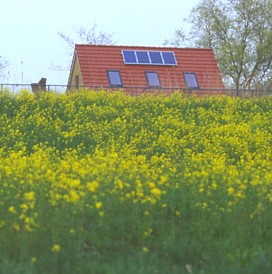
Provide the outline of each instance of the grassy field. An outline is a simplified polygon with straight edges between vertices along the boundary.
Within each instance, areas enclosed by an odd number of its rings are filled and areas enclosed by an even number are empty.
[[[23,91],[18,95],[0,94],[0,273],[9,274],[86,274],[124,274],[168,274],[192,273],[203,274],[272,273],[272,98],[246,99],[223,97],[196,98],[174,94],[170,96],[146,96],[132,97],[119,93],[83,91],[69,95],[46,93],[36,96]]]

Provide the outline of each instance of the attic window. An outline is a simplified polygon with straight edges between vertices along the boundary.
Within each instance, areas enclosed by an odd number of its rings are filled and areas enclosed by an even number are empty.
[[[159,77],[157,73],[158,72],[154,72],[149,71],[145,72],[146,74],[147,81],[150,87],[159,87],[161,86],[160,83]]]
[[[123,86],[122,83],[120,71],[116,70],[107,70],[107,72],[109,83],[111,87],[121,87]]]
[[[186,84],[188,88],[197,89],[199,88],[198,82],[196,76],[196,74],[194,73],[184,73],[184,77]]]

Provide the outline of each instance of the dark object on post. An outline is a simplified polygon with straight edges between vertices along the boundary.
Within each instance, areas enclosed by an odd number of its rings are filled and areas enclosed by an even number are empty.
[[[37,83],[33,83],[31,84],[32,92],[35,94],[37,94],[43,91],[46,91],[46,78],[41,78],[39,82]]]

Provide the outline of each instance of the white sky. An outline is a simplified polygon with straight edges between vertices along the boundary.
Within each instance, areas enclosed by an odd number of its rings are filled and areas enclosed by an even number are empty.
[[[135,1],[119,0],[78,0],[74,1],[54,0],[41,1],[37,0],[10,0],[1,2],[0,9],[0,55],[10,60],[9,75],[3,82],[8,83],[27,83],[38,82],[41,77],[47,78],[47,84],[67,84],[69,72],[61,72],[50,69],[52,64],[66,66],[71,59],[67,53],[67,46],[57,33],[62,32],[73,38],[77,37],[74,30],[74,26],[97,24],[97,30],[113,34],[113,38],[117,45],[161,46],[164,40],[174,38],[174,31],[184,26],[183,19],[189,16],[191,10],[200,0],[139,0]]]

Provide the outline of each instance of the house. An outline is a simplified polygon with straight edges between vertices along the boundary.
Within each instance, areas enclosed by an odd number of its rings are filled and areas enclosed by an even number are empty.
[[[215,93],[224,94],[224,87],[221,75],[212,49],[196,48],[155,47],[126,46],[104,45],[76,45],[68,82],[68,89],[83,87],[114,89],[122,89],[130,94],[140,94],[144,92],[152,92],[156,90],[161,90],[170,93],[177,90],[192,91],[199,95]]]

